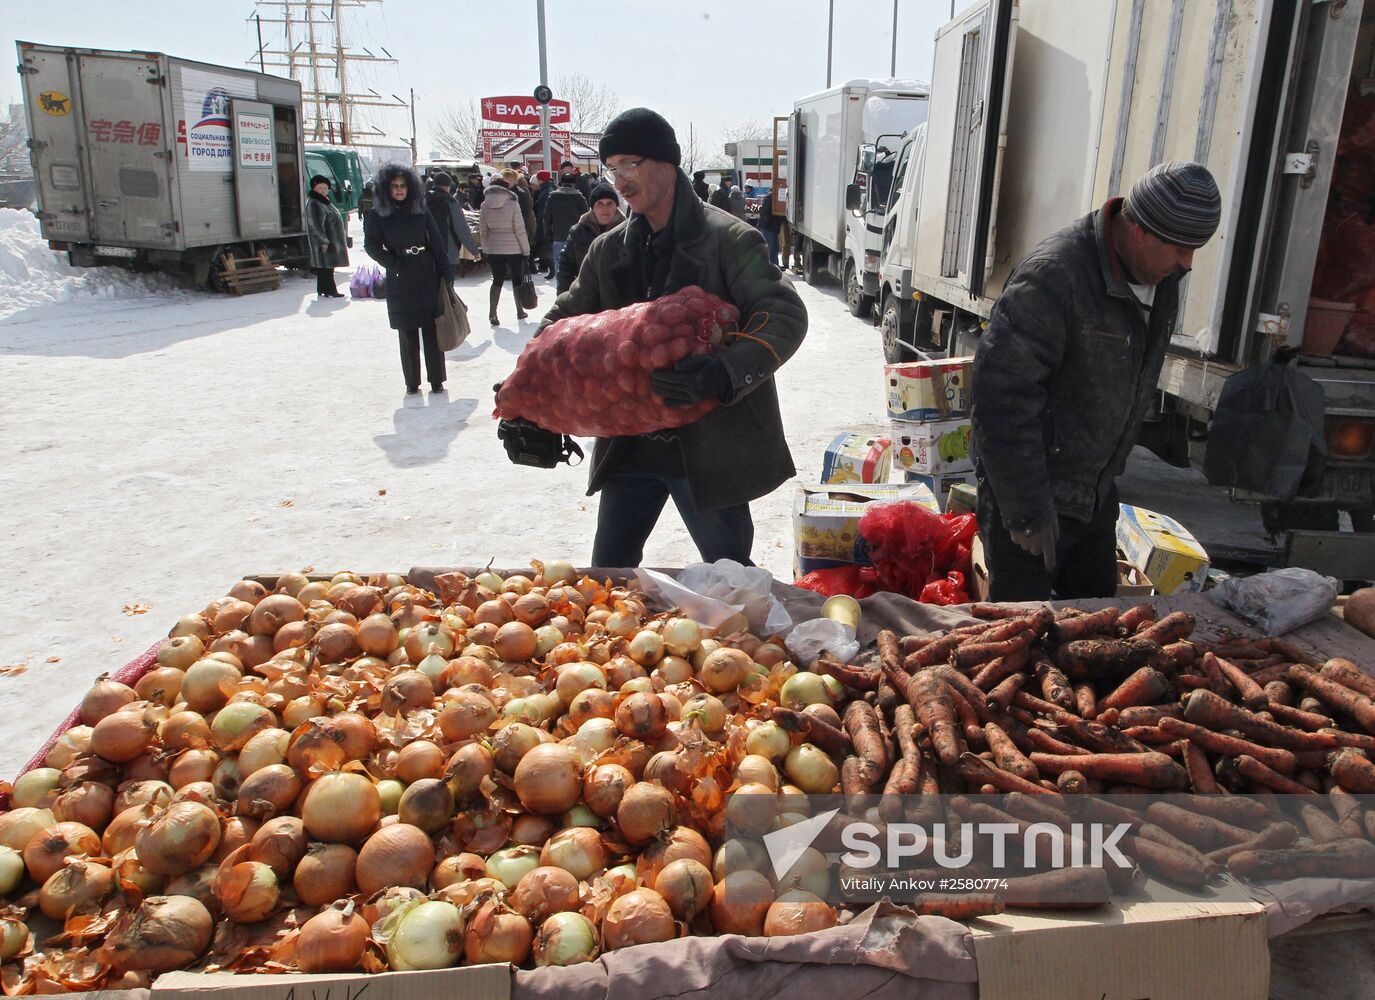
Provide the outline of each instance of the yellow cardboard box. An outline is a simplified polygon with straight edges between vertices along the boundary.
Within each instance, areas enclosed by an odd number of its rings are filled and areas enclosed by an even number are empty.
[[[973,356],[939,360],[899,363],[884,366],[889,416],[895,419],[918,421],[952,420],[968,417],[970,412]]]
[[[1116,529],[1117,544],[1127,561],[1153,583],[1157,593],[1164,595],[1201,590],[1208,574],[1209,556],[1188,530],[1172,517],[1122,503]]]
[[[858,529],[859,521],[870,503],[902,500],[913,501],[928,511],[940,513],[939,503],[929,489],[921,484],[875,484],[849,488],[820,484],[798,486],[793,512],[795,576],[799,577],[818,569],[833,568],[850,564],[869,565],[868,547]]]

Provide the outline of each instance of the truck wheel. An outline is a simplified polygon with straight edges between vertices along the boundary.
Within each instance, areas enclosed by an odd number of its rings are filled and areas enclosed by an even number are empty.
[[[228,284],[225,277],[227,269],[226,261],[237,254],[241,255],[242,248],[232,246],[215,248],[211,255],[206,285],[211,292],[222,294],[228,292]]]
[[[845,277],[844,283],[847,306],[852,315],[861,318],[871,318],[874,306],[874,298],[864,294],[856,265],[853,260],[847,260],[844,273]]]
[[[808,285],[821,285],[826,279],[826,272],[824,260],[819,262],[812,239],[808,238],[803,241],[803,277]]]
[[[894,364],[914,360],[913,352],[901,339],[901,309],[896,297],[890,295],[885,297],[883,310],[880,320],[880,330],[885,363]]]

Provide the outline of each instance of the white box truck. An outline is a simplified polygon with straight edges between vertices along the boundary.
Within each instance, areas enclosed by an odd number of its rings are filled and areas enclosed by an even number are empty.
[[[67,253],[73,266],[119,265],[184,271],[215,288],[222,287],[224,260],[265,251],[275,263],[304,267],[308,260],[302,213],[305,195],[300,82],[241,69],[199,63],[154,52],[130,52],[57,46],[19,41],[17,46],[41,229],[53,250]]]
[[[1160,383],[1159,404],[1140,441],[1176,467],[1201,462],[1209,421],[1226,378],[1288,346],[1300,350],[1299,369],[1325,390],[1328,451],[1322,496],[1300,502],[1261,504],[1268,530],[1285,533],[1282,560],[1353,580],[1369,578],[1375,555],[1375,360],[1349,356],[1313,342],[1312,292],[1335,172],[1350,174],[1350,151],[1373,125],[1367,94],[1375,76],[1375,14],[1360,1],[1295,3],[1288,0],[985,0],[967,9],[936,34],[930,120],[903,140],[885,232],[879,309],[885,356],[891,363],[929,353],[972,354],[979,332],[1012,269],[1041,239],[1122,193],[1153,164],[1174,158],[1207,164],[1222,191],[1223,213],[1218,235],[1196,254]],[[1347,512],[1357,533],[1336,533],[1339,511]]]
[[[787,218],[797,239],[802,239],[805,279],[812,283],[830,276],[844,283],[848,305],[856,317],[870,314],[878,289],[878,269],[884,217],[896,153],[903,134],[927,119],[929,88],[924,84],[911,81],[858,79],[795,101],[789,128],[790,153]]]

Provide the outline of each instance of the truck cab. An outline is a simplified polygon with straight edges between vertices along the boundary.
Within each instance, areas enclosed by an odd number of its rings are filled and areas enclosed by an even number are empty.
[[[854,316],[869,317],[878,299],[880,287],[879,266],[883,248],[885,219],[892,193],[896,167],[904,139],[901,133],[878,135],[873,141],[860,143],[853,180],[846,188],[846,259],[856,264],[845,271],[845,292],[848,307]]]
[[[905,134],[896,155],[890,194],[883,220],[876,300],[885,361],[889,363],[911,360],[915,355],[914,345],[910,346],[922,297],[912,284],[914,260],[913,248],[920,197],[921,178],[925,160],[927,125],[923,123]]]

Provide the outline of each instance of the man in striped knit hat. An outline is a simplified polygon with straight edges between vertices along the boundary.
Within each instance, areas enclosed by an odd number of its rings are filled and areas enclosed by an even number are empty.
[[[1191,267],[1194,253],[1212,237],[1220,221],[1221,199],[1212,174],[1199,163],[1172,161],[1153,166],[1126,194],[1042,241],[1014,270],[993,309],[976,354],[973,382],[972,437],[978,493],[978,521],[987,555],[992,601],[1025,601],[1113,596],[1116,588],[1115,527],[1119,511],[1115,478],[1121,473],[1152,402],[1178,312],[1180,283]]]

